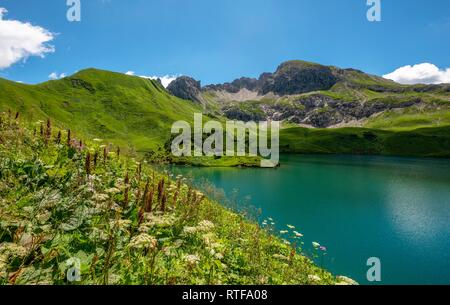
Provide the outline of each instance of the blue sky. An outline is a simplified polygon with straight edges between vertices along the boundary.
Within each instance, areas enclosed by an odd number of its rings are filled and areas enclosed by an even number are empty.
[[[300,59],[344,67],[353,67],[373,74],[382,75],[393,71],[399,67],[427,62],[444,69],[450,67],[450,0],[382,0],[382,22],[368,22],[366,18],[367,9],[366,0],[140,0],[81,0],[82,22],[68,22],[66,18],[66,0],[0,0],[0,6],[9,11],[2,19],[26,22],[46,29],[55,35],[49,43],[54,47],[54,52],[46,53],[44,58],[33,56],[0,70],[0,77],[31,83],[46,81],[51,72],[70,74],[88,67],[94,67],[121,72],[134,71],[139,75],[190,75],[206,84],[229,81],[242,76],[256,77],[262,72],[275,70],[281,62],[292,59]]]

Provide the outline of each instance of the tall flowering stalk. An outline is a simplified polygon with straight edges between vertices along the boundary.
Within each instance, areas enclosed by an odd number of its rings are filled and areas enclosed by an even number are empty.
[[[129,202],[129,176],[128,171],[125,176],[124,183],[125,183],[124,200],[124,207],[127,207]]]
[[[94,163],[94,167],[97,167],[98,157],[99,155],[97,149],[94,154],[93,163]]]
[[[47,121],[45,133],[45,143],[48,144],[49,140],[50,142],[52,131],[52,124],[50,119],[47,119]]]
[[[91,155],[89,151],[86,155],[85,164],[85,168],[86,174],[88,177],[91,173]]]
[[[103,159],[104,163],[106,163],[108,156],[108,151],[106,145],[103,149]]]
[[[56,144],[60,144],[61,142],[61,138],[62,136],[61,131],[59,131],[56,139]]]
[[[148,194],[146,198],[145,208],[145,212],[150,213],[152,212],[152,209],[154,197],[154,189],[152,189]]]

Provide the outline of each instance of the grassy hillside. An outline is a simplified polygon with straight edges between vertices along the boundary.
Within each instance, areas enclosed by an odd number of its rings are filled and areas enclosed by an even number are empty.
[[[71,137],[68,144],[66,132],[61,134],[50,124],[35,134],[32,127],[26,128],[7,115],[0,113],[0,284],[297,284],[346,284],[352,281],[345,278],[337,278],[313,264],[311,260],[302,255],[300,234],[288,228],[289,241],[275,237],[270,225],[264,229],[256,224],[210,200],[190,186],[182,176],[170,177],[130,158],[119,157],[100,141],[88,141],[81,147],[77,139]],[[73,267],[71,275],[74,282],[68,281],[67,272]],[[317,255],[324,255],[323,250],[317,249]],[[80,270],[78,280],[73,270]]]
[[[368,128],[389,130],[406,131],[419,128],[450,126],[450,105],[446,105],[448,106],[425,109],[424,110],[418,109],[408,109],[393,111],[388,111],[378,116],[368,119],[364,126]]]
[[[61,128],[70,129],[80,137],[100,138],[119,146],[125,151],[137,152],[153,160],[200,166],[258,166],[259,158],[171,158],[168,150],[171,123],[180,120],[192,122],[194,112],[205,112],[200,105],[171,96],[157,81],[101,70],[87,69],[66,78],[35,85],[27,85],[0,79],[0,111],[19,111],[21,116],[32,121],[45,120],[49,117]],[[263,120],[265,115],[261,107],[271,107],[275,112],[286,113],[286,118],[297,115],[305,109],[298,101],[309,96],[327,96],[335,100],[351,102],[357,100],[367,104],[378,103],[394,105],[420,99],[419,104],[410,107],[390,109],[369,118],[363,122],[364,129],[305,129],[293,127],[281,132],[281,141],[284,152],[311,153],[359,153],[388,154],[406,156],[432,156],[445,157],[449,155],[448,136],[450,121],[450,99],[448,86],[406,86],[350,69],[344,70],[330,67],[340,80],[329,90],[289,96],[236,103],[226,103],[221,111],[243,120]],[[317,115],[327,114],[329,110],[327,106],[317,111]],[[215,110],[214,118],[221,121],[225,120]],[[284,126],[295,126],[286,120]],[[413,130],[426,127],[432,127],[428,129]]]
[[[117,73],[92,69],[88,69],[66,78],[35,85],[25,85],[0,79],[0,111],[9,109],[19,112],[28,119],[37,120],[51,117],[59,126],[72,129],[87,137],[98,137],[109,140],[125,148],[131,146],[142,152],[156,149],[170,138],[170,128],[173,122],[180,120],[193,121],[193,112],[201,112],[200,108],[192,102],[182,100],[172,96],[156,81]]]
[[[450,158],[450,126],[445,127],[427,128],[404,131],[376,130],[377,129],[359,128],[323,129],[311,129],[294,127],[282,130],[280,138],[280,147],[282,152],[297,153],[320,154],[362,154],[385,155],[407,156],[424,157],[437,157]]]

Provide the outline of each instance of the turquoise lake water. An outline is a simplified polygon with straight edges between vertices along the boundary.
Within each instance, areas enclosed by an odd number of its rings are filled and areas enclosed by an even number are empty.
[[[381,284],[450,284],[450,160],[357,156],[320,156],[284,155],[281,160],[282,166],[277,169],[198,168],[182,167],[172,168],[173,173],[192,174],[197,182],[206,179],[229,194],[238,189],[238,197],[245,201],[250,199],[252,205],[262,209],[262,217],[272,217],[276,223],[277,230],[284,230],[287,224],[292,224],[304,235],[305,253],[311,251],[311,242],[316,241],[327,247],[328,252],[324,259],[316,262],[335,274],[350,276],[362,284],[371,284],[366,279],[368,257],[378,257],[381,261]]]

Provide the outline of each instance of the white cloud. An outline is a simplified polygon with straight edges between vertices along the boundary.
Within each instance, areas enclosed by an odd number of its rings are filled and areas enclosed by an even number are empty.
[[[153,76],[147,77],[145,78],[149,78],[155,80],[159,78],[161,81],[162,85],[166,88],[168,87],[171,82],[175,80],[178,76],[174,76],[166,75],[161,77],[159,76]],[[146,76],[142,76],[144,77]]]
[[[55,80],[60,79],[66,77],[66,74],[64,73],[62,73],[58,75],[58,73],[56,72],[52,72],[48,77],[50,78],[48,79]]]
[[[175,75],[156,76],[152,76],[136,75],[134,71],[128,71],[124,74],[131,76],[137,76],[143,78],[155,80],[160,79],[162,84],[165,88],[167,88],[169,84],[177,78],[180,77]]]
[[[429,63],[420,63],[412,66],[408,65],[397,69],[393,72],[382,76],[385,78],[393,80],[399,83],[404,84],[433,84],[450,83],[450,68],[443,69],[439,69],[436,65]]]
[[[6,9],[0,7],[0,69],[5,69],[18,62],[26,59],[31,56],[38,56],[43,57],[47,53],[54,52],[54,47],[48,44],[55,36],[47,30],[41,27],[32,25],[32,24],[15,20],[4,20],[3,18],[7,11]]]

